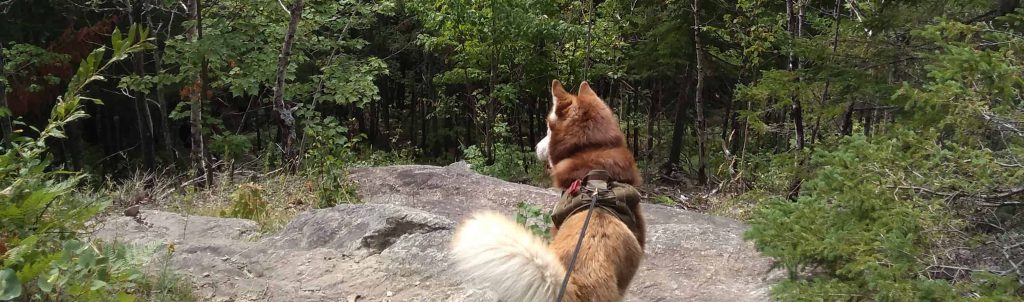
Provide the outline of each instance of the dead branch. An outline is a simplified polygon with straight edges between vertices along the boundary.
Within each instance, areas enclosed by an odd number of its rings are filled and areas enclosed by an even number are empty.
[[[979,199],[974,202],[979,205],[989,207],[1016,206],[1024,205],[1024,201],[1014,201],[1002,200],[1024,192],[1024,186],[1013,188],[1003,192],[995,193],[970,193],[961,191],[947,192],[938,191],[923,187],[915,186],[898,186],[897,189],[912,190],[919,193],[923,193],[931,195],[946,197],[952,200],[963,198]]]

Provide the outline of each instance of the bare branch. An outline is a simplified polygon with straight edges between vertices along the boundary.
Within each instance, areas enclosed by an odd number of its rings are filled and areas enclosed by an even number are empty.
[[[1024,205],[1024,201],[1012,201],[1000,200],[1012,197],[1018,194],[1024,193],[1024,186],[1021,186],[997,193],[969,193],[960,191],[948,192],[942,192],[923,187],[915,186],[898,186],[897,189],[912,190],[916,192],[945,197],[950,199],[967,198],[982,199],[975,202],[979,205],[990,207],[1015,206]]]
[[[291,15],[291,11],[286,7],[282,0],[278,0],[278,2],[281,8],[285,11],[287,15]]]
[[[1024,137],[1024,129],[1022,129],[1016,124],[1020,124],[1021,122],[1012,120],[1004,117],[999,116],[994,113],[990,112],[983,112],[982,115],[985,119],[994,123],[1002,130],[1016,134],[1016,135]]]

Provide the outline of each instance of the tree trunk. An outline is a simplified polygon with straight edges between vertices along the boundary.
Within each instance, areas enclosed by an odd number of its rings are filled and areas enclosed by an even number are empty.
[[[205,96],[206,64],[205,56],[200,56],[201,65],[201,69],[195,83],[190,91],[189,96],[191,102],[190,106],[191,150],[191,160],[196,169],[204,175],[204,183],[208,188],[213,186],[212,169],[208,155],[204,145],[204,141],[202,131],[202,118],[201,111]],[[191,5],[192,16],[196,21],[196,25],[190,33],[192,37],[190,39],[197,43],[202,40],[202,29],[201,0],[192,0]]]
[[[494,5],[495,1],[490,1],[491,16],[490,19],[490,44],[491,58],[489,64],[489,79],[490,101],[486,104],[485,111],[485,124],[482,128],[484,132],[484,146],[483,150],[485,155],[487,165],[493,165],[495,162],[495,155],[494,128],[496,108],[498,101],[496,98],[497,74],[497,66],[499,56],[495,38],[496,34],[496,11]]]
[[[672,139],[668,156],[668,160],[662,167],[662,174],[667,178],[671,178],[671,174],[677,170],[682,148],[683,138],[685,131],[684,113],[686,101],[689,96],[693,78],[690,71],[690,67],[687,63],[683,73],[684,77],[682,91],[675,104],[675,115],[673,125]]]
[[[168,103],[163,92],[160,90],[161,86],[157,85],[153,87],[153,93],[156,97],[158,106],[159,121],[161,126],[160,133],[162,144],[165,150],[172,158],[172,160],[176,160],[178,155],[175,146],[175,142],[172,137],[172,129],[169,118]],[[160,39],[156,39],[158,44],[153,50],[154,72],[154,76],[160,76],[162,72],[162,61],[163,57]],[[156,28],[152,21],[151,13],[146,19],[149,28]],[[155,126],[150,129],[155,132]]]
[[[802,152],[805,146],[805,130],[803,116],[803,110],[801,100],[797,92],[793,92],[791,112],[794,124],[796,135],[796,153],[797,159],[796,168],[788,190],[788,198],[795,201],[799,195],[802,183],[802,172],[806,159]],[[794,40],[802,36],[803,5],[795,2],[799,0],[787,0],[786,4],[787,6],[788,28],[791,36]],[[798,73],[800,69],[800,61],[798,56],[792,51],[789,52],[789,59],[788,70],[793,73]],[[798,75],[796,80],[799,84],[801,80]]]
[[[471,146],[475,144],[473,136],[474,123],[476,115],[476,110],[475,101],[472,96],[472,90],[470,85],[466,82],[465,87],[464,100],[466,108],[466,112],[464,116],[465,120],[465,125],[466,129],[464,146]],[[468,70],[466,74],[468,76]]]
[[[801,100],[798,94],[794,91],[792,98],[791,114],[793,119],[796,133],[796,144],[797,150],[803,150],[805,145],[804,125],[803,116],[803,110]],[[787,0],[788,29],[792,38],[796,39],[802,36],[802,30],[803,6],[794,2],[799,0]],[[792,51],[789,52],[789,59],[788,70],[793,73],[799,72],[801,63],[799,57]],[[798,75],[797,82],[802,81]]]
[[[11,117],[12,112],[11,112],[7,101],[6,92],[6,71],[5,67],[6,61],[4,46],[2,42],[0,42],[0,146],[7,146],[11,141],[11,136],[13,132]]]
[[[285,72],[288,64],[297,27],[304,5],[302,0],[294,0],[290,13],[290,21],[285,36],[282,48],[278,59],[274,95],[274,106],[278,116],[282,132],[282,144],[284,148],[283,161],[288,171],[294,172],[296,168],[295,164],[296,152],[294,144],[296,140],[295,121],[292,115],[292,109],[287,106],[284,101]]]
[[[698,148],[698,182],[702,185],[708,184],[706,149],[706,135],[707,129],[703,109],[704,106],[703,93],[705,82],[703,45],[700,38],[700,21],[699,14],[701,10],[699,8],[700,0],[694,0],[693,4],[694,32],[694,41],[696,57],[696,67],[697,81],[694,102],[696,114],[696,124]]]
[[[152,171],[155,165],[155,156],[152,135],[148,105],[145,94],[141,92],[137,92],[133,94],[135,99],[134,108],[136,115],[136,122],[138,127],[139,143],[143,157],[143,167],[145,171]],[[143,55],[140,54],[133,57],[133,63],[136,75],[143,76],[145,72],[144,70]]]
[[[852,135],[853,127],[853,121],[855,102],[851,101],[844,112],[842,118],[840,129],[840,134],[843,136],[848,136]]]
[[[659,86],[660,81],[655,81],[654,94],[656,96],[651,99],[646,124],[647,131],[645,157],[647,162],[651,162],[654,152],[654,125],[658,115],[658,110],[657,105],[661,102],[662,92],[660,84]]]
[[[148,172],[153,171],[155,164],[155,157],[151,126],[148,105],[147,97],[145,93],[141,91],[137,91],[133,93],[134,100],[133,105],[136,117],[137,132],[143,160],[143,169]],[[133,56],[132,61],[135,74],[141,77],[145,77],[144,53]],[[134,24],[141,21],[142,13],[141,1],[131,6],[133,11],[130,15],[129,23]]]
[[[420,111],[420,130],[421,128],[420,137],[421,145],[426,149],[427,143],[428,145],[427,137],[429,133],[428,122],[427,103],[420,101],[421,110]]]
[[[863,133],[865,137],[870,137],[872,130],[872,126],[874,122],[874,109],[869,108],[862,111],[863,121],[864,126]]]
[[[839,25],[840,17],[839,12],[842,0],[836,0],[834,5],[833,14],[833,18],[834,34],[831,47],[832,53],[829,58],[829,62],[832,63],[832,59],[837,50],[839,39],[840,29]],[[823,107],[826,105],[829,99],[830,83],[831,85],[830,79],[826,79],[820,103]],[[846,113],[844,113],[844,119],[841,125],[841,133],[846,133],[844,128],[846,119]],[[816,120],[814,134],[816,137],[818,130],[818,123],[821,120]]]

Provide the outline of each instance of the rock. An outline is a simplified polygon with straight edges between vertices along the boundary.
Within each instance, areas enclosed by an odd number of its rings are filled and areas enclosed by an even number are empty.
[[[134,205],[127,208],[123,211],[124,216],[133,217],[135,217],[139,215],[141,206],[139,205]]]
[[[496,210],[512,215],[518,202],[523,201],[537,205],[551,206],[557,198],[557,192],[503,181],[474,173],[464,163],[446,167],[424,166],[398,166],[352,170],[350,177],[358,185],[363,204],[344,205],[301,213],[278,233],[254,242],[250,237],[259,227],[248,220],[187,216],[159,211],[147,211],[142,215],[149,225],[141,225],[124,216],[111,217],[95,237],[138,244],[177,244],[171,260],[171,267],[191,278],[204,301],[453,301],[497,301],[490,291],[463,287],[448,269],[446,247],[456,223],[470,213],[485,209]],[[771,260],[760,255],[740,236],[747,227],[739,222],[646,203],[644,209],[649,222],[647,255],[625,301],[768,301],[769,287],[780,274],[770,272]]]

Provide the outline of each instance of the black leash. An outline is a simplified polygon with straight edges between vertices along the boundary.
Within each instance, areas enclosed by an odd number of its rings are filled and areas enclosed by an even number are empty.
[[[600,189],[595,189],[593,193],[593,197],[588,209],[587,214],[572,256],[557,296],[557,302],[561,302],[568,284],[570,275],[573,270],[585,236],[598,196],[601,191]]]

